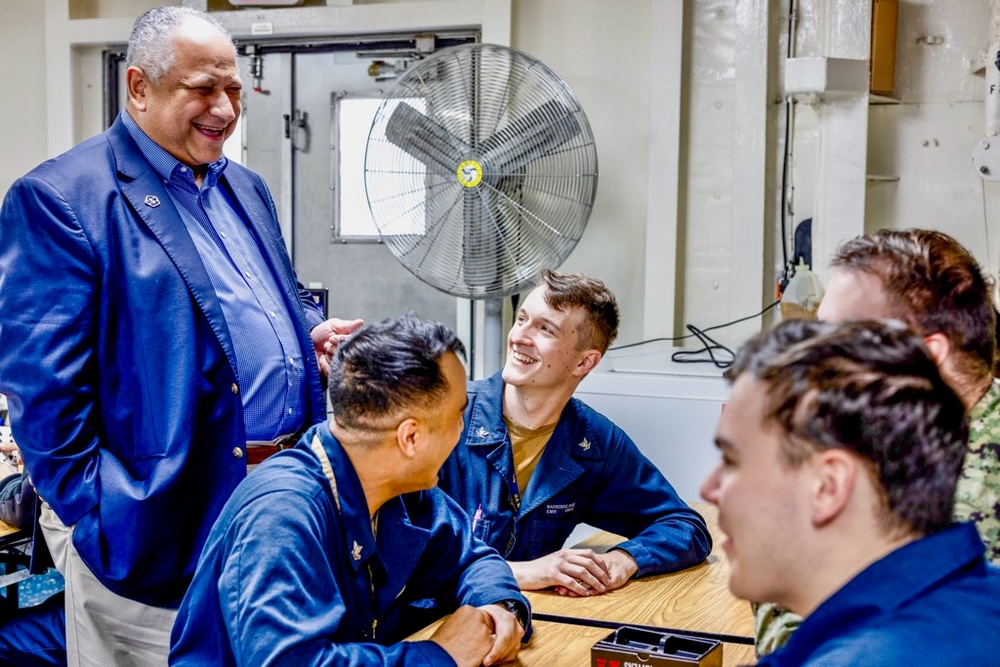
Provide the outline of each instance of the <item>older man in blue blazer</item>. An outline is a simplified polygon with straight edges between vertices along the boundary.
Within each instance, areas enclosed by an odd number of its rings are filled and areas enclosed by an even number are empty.
[[[36,168],[11,187],[0,210],[0,390],[9,397],[15,436],[43,501],[42,528],[65,579],[69,664],[163,664],[173,620],[211,526],[234,488],[247,474],[247,445],[294,434],[325,418],[321,379],[327,351],[361,322],[326,321],[297,281],[279,231],[274,204],[261,177],[223,157],[222,148],[240,113],[241,84],[232,37],[209,15],[183,7],[160,7],[143,14],[134,25],[126,58],[128,103],[110,129]]]

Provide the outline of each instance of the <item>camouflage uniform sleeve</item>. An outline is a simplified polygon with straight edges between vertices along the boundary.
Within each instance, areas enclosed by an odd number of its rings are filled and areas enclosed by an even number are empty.
[[[956,521],[974,521],[986,548],[986,557],[993,563],[1000,564],[1000,384],[994,382],[988,391],[969,413],[969,447],[957,485],[954,514]]]
[[[801,617],[772,603],[752,603],[755,626],[755,648],[758,656],[763,656],[773,652],[784,645],[802,622]]]

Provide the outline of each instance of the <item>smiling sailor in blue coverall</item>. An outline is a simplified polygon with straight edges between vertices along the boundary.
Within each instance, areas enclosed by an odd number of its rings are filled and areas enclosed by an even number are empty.
[[[541,283],[524,299],[509,335],[505,369],[487,380],[470,383],[463,436],[440,473],[440,487],[458,501],[469,515],[474,534],[506,556],[522,590],[552,587],[566,596],[590,596],[618,588],[631,578],[683,569],[701,563],[711,550],[711,537],[702,517],[679,498],[671,485],[619,427],[572,396],[581,380],[596,367],[618,331],[618,309],[614,296],[600,281],[573,274],[545,271]],[[563,543],[578,523],[585,523],[629,538],[603,555],[586,549],[562,549]]]
[[[496,665],[514,660],[530,623],[530,610],[503,558],[472,537],[464,512],[435,487],[438,469],[456,443],[463,426],[466,375],[458,356],[465,350],[449,329],[408,316],[366,326],[339,345],[330,370],[331,419],[308,430],[296,446],[267,459],[236,489],[212,531],[173,630],[170,665],[266,665]],[[413,603],[428,598],[437,598],[442,612],[454,612],[426,642],[401,641],[426,619]]]

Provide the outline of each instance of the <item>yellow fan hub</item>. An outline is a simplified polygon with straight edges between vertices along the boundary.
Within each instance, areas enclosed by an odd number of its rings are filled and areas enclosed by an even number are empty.
[[[479,162],[472,160],[467,160],[460,163],[456,169],[456,173],[459,183],[464,187],[469,188],[473,188],[478,186],[482,180],[483,170]]]

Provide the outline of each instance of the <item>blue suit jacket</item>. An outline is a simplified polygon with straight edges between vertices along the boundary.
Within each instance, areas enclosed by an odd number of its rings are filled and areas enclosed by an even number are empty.
[[[246,475],[245,434],[233,346],[219,301],[197,251],[163,184],[118,119],[108,131],[39,166],[11,186],[0,211],[0,391],[8,396],[15,436],[38,491],[66,525],[74,526],[73,542],[88,565],[108,588],[123,596],[159,606],[178,606],[210,529],[232,491]],[[306,316],[313,325],[323,319],[296,280],[280,234],[273,203],[262,178],[231,162],[219,184],[233,191],[281,290],[306,359],[313,354]],[[319,374],[315,364],[306,364],[308,402],[303,408],[303,427],[325,417]]]

